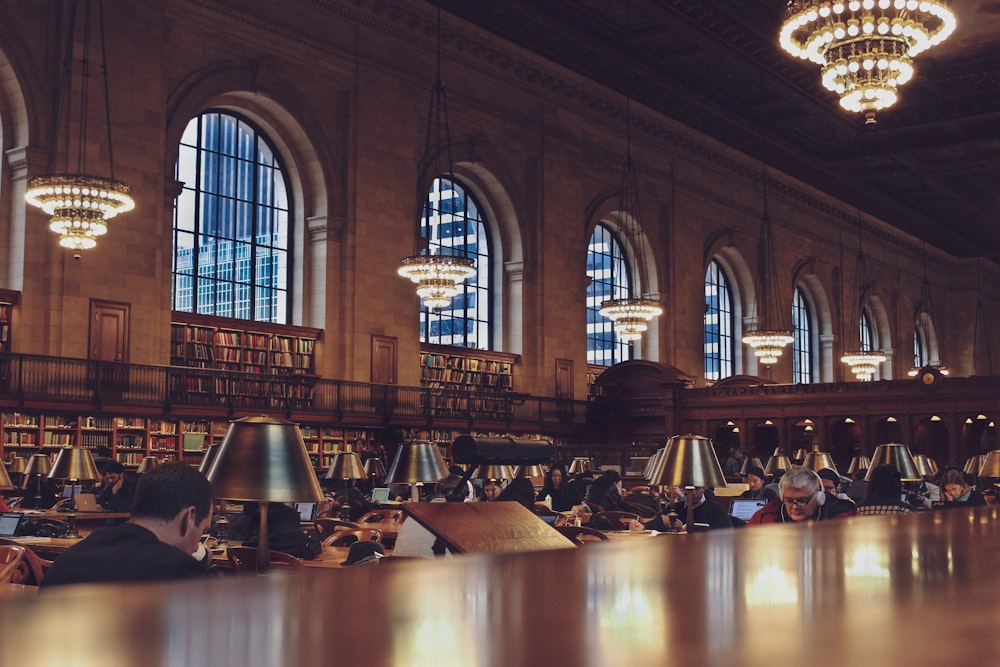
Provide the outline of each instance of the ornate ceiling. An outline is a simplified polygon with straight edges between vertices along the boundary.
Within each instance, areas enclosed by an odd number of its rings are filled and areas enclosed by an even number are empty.
[[[601,0],[429,0],[432,4],[587,77],[600,82],[872,214],[921,239],[961,257],[984,256],[1000,264],[1000,1],[953,0],[959,27],[949,41],[917,57],[915,78],[901,89],[899,103],[880,114],[875,128],[865,127],[862,116],[842,111],[835,96],[820,85],[819,67],[788,55],[776,43],[785,0],[628,0]]]

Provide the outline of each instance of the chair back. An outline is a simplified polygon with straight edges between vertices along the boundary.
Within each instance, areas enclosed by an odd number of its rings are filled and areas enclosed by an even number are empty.
[[[558,526],[554,529],[569,539],[578,546],[582,546],[602,541],[609,541],[608,536],[597,530],[585,527],[567,526]]]
[[[314,522],[316,529],[320,536],[321,540],[331,535],[336,531],[348,529],[353,530],[359,529],[362,527],[357,523],[334,518],[317,518]]]
[[[870,516],[879,515],[887,515],[912,513],[911,509],[900,506],[892,505],[862,505],[857,507],[857,514]]]
[[[359,524],[363,527],[364,523],[376,523],[385,521],[389,521],[394,526],[399,525],[404,520],[404,512],[400,509],[381,509],[371,511],[361,516],[355,523]]]
[[[339,530],[328,536],[323,542],[324,547],[350,546],[352,544],[359,541],[373,541],[381,543],[382,533],[376,529],[353,529]]]
[[[251,572],[256,573],[257,549],[253,547],[237,546],[228,546],[227,551],[227,556],[234,569],[241,572]],[[285,552],[270,550],[270,565],[272,569],[300,570],[305,567],[302,561],[292,555]]]
[[[594,515],[606,519],[610,525],[610,530],[628,530],[630,521],[637,520],[639,515],[637,513],[620,511],[602,511]]]
[[[11,540],[0,538],[0,546],[14,545],[15,546],[23,546],[24,550],[24,556],[18,564],[16,570],[11,579],[11,583],[30,585],[36,586],[40,585],[45,573],[53,561],[41,558],[29,547],[17,543]]]
[[[17,570],[19,565],[23,558],[26,549],[20,545],[2,545],[0,548],[0,584],[11,583]]]

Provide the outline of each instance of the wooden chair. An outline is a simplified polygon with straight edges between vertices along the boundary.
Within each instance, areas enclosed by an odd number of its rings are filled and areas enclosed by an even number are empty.
[[[382,532],[376,529],[356,529],[338,530],[323,540],[323,547],[349,546],[354,543],[360,541],[369,541],[381,542]]]
[[[602,511],[594,515],[605,519],[610,523],[610,530],[629,530],[629,521],[637,520],[639,515],[637,513],[620,511]]]
[[[6,502],[9,508],[13,509],[19,506],[22,501],[23,503],[23,497],[11,497],[6,499]]]
[[[227,551],[227,556],[234,569],[240,572],[252,572],[256,573],[257,549],[253,547],[235,546],[228,546]],[[291,570],[299,570],[305,567],[302,561],[288,553],[270,550],[270,565],[272,569]]]
[[[363,527],[365,523],[376,523],[385,521],[389,521],[392,525],[397,526],[403,522],[404,514],[401,509],[380,509],[371,511],[361,516],[355,523]]]
[[[554,528],[578,546],[582,546],[601,541],[608,541],[609,537],[597,530],[585,527],[567,526],[558,526]]]
[[[24,556],[25,548],[20,545],[2,545],[0,548],[0,584],[11,583]]]
[[[70,498],[63,498],[57,502],[52,506],[51,510],[60,510],[66,508],[68,508],[72,499]]]
[[[319,533],[321,540],[328,537],[337,531],[344,530],[356,530],[362,528],[358,523],[332,518],[317,518],[314,522],[316,529]]]
[[[0,546],[12,545],[17,546],[23,546],[25,552],[12,578],[11,582],[21,584],[37,586],[40,585],[45,573],[52,563],[52,561],[41,558],[29,547],[17,543],[11,540],[0,538]]]

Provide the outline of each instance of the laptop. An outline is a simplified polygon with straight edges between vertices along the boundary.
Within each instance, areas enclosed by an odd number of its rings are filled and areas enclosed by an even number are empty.
[[[748,521],[756,512],[767,504],[767,499],[745,499],[735,498],[732,502],[730,513],[731,515],[744,521]]]
[[[9,538],[14,537],[24,514],[20,512],[4,512],[0,514],[0,537]]]
[[[95,494],[83,493],[76,495],[75,500],[78,512],[100,512],[104,511],[103,507],[97,504]]]
[[[63,498],[69,498],[74,495],[78,495],[82,492],[83,486],[82,484],[66,484],[63,491]]]
[[[389,500],[389,487],[375,487],[372,492],[372,500],[380,503],[385,502]]]
[[[316,517],[318,506],[318,502],[300,502],[294,503],[294,507],[300,516],[300,522],[305,523],[313,523]]]

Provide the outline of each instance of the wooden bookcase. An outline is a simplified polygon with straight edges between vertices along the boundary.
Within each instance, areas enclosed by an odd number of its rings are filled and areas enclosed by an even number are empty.
[[[113,457],[127,467],[136,468],[144,456],[155,456],[162,461],[179,460],[197,465],[208,447],[221,443],[229,430],[230,420],[222,418],[199,418],[195,419],[108,415],[84,416],[61,413],[24,413],[4,410],[0,415],[0,457],[7,464],[15,457],[27,457],[37,453],[46,453],[53,459],[60,448],[77,445],[92,449],[102,446],[110,447]],[[362,438],[369,440],[376,438],[377,431],[301,423],[300,427],[306,447],[316,469],[325,469],[336,452]]]
[[[227,318],[207,316],[174,311],[172,315],[170,365],[266,374],[315,374],[316,342],[322,338],[322,330],[288,325],[279,325]]]

